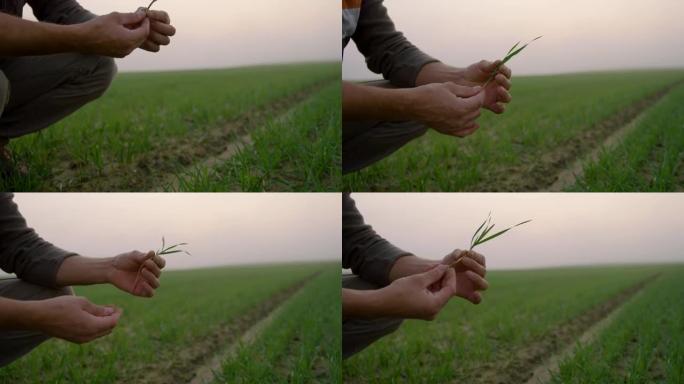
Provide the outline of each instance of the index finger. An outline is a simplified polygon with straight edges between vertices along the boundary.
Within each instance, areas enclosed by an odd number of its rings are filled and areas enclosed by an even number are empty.
[[[169,24],[171,23],[170,18],[167,12],[159,10],[147,10],[147,16],[151,19],[162,23]]]
[[[498,72],[502,74],[507,78],[510,79],[512,75],[512,73],[511,69],[504,64],[499,67],[499,71]]]
[[[477,252],[473,251],[468,251],[468,257],[474,260],[478,263],[484,267],[486,267],[486,258],[481,254]]]

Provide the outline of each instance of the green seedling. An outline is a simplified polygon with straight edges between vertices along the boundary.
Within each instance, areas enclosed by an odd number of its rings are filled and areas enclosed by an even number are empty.
[[[189,256],[193,256],[189,252],[179,247],[187,246],[187,243],[181,243],[173,245],[167,247],[165,243],[165,239],[166,238],[162,237],[162,247],[155,252],[155,256],[159,256],[180,253],[184,253]],[[137,272],[136,279],[134,283],[133,290],[134,292],[141,277],[141,274],[145,264],[141,264]]]
[[[148,12],[154,4],[155,2],[156,4],[157,0],[152,0],[148,7],[147,8]]]
[[[519,223],[506,229],[500,231],[490,235],[490,233],[495,226],[495,224],[491,224],[491,211],[486,220],[479,226],[474,234],[471,239],[470,247],[468,252],[472,251],[475,247],[491,240],[504,234],[512,229],[517,227],[528,223],[533,220],[527,220]],[[449,266],[453,267],[459,263],[467,254],[467,252],[460,257]]]
[[[521,42],[516,43],[508,52],[505,57],[501,61],[485,83],[483,88],[487,86],[495,77],[499,73],[499,69],[505,64],[524,50],[527,46],[533,42],[542,38],[544,36],[539,36],[524,45],[520,47],[519,46]]]

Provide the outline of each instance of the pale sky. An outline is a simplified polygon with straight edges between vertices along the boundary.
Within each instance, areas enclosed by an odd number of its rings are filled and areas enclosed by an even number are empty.
[[[488,267],[494,269],[521,269],[556,266],[625,263],[637,263],[684,262],[684,194],[406,194],[365,194],[357,193],[352,195],[366,220],[380,234],[401,248],[423,257],[440,259],[454,249],[467,249],[473,233],[491,211],[496,228],[505,228],[527,219],[534,220],[480,246],[476,250],[486,256]]]
[[[386,5],[399,30],[404,32],[410,41],[429,54],[449,64],[463,67],[480,60],[501,58],[518,40],[528,41],[539,35],[545,36],[511,61],[510,66],[515,74],[538,74],[634,68],[684,67],[684,52],[682,48],[684,1],[680,0],[487,0],[468,1],[462,0],[386,0]],[[343,76],[348,79],[372,79],[378,77],[366,69],[362,56],[357,53],[356,47],[352,41],[344,53]]]
[[[161,237],[165,236],[168,243],[187,242],[192,256],[177,254],[167,256],[168,269],[181,269],[220,265],[323,260],[341,261],[341,198],[339,194],[162,194],[15,194],[15,201],[30,225],[45,239],[61,247],[86,256],[105,257],[132,250],[156,250],[161,244]]]
[[[208,0],[159,0],[153,8],[167,11],[178,31],[170,46],[164,48],[161,53],[155,54],[139,51],[118,62],[120,71],[184,69],[188,68],[229,67],[267,63],[313,61],[331,61],[340,59],[341,13],[339,3],[328,0],[266,0],[244,1]],[[96,14],[105,14],[115,11],[128,12],[149,4],[149,0],[79,0],[80,4]],[[24,15],[32,18],[32,13],[28,5]]]

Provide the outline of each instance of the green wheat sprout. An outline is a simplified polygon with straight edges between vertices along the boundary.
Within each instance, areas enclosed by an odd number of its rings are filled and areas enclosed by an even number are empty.
[[[499,73],[499,69],[505,64],[524,50],[527,46],[536,41],[542,38],[544,36],[539,36],[524,45],[519,47],[521,42],[516,43],[508,52],[505,57],[497,66],[483,86],[483,88],[487,86],[495,77]]]
[[[148,7],[147,8],[148,12],[150,9],[154,4],[155,2],[156,4],[157,0],[152,0]]]
[[[189,243],[181,243],[173,245],[167,247],[165,242],[165,238],[162,236],[162,247],[155,252],[155,256],[167,255],[179,253],[184,253],[189,256],[193,256],[188,251],[179,247],[187,246]],[[136,279],[133,286],[133,292],[137,286],[138,282],[140,281],[142,270],[144,267],[144,263],[140,265],[140,266],[137,272]]]
[[[490,234],[495,225],[491,223],[492,217],[490,212],[488,216],[485,220],[477,229],[471,239],[470,247],[468,252],[472,251],[475,247],[491,240],[498,237],[515,228],[523,225],[528,223],[532,221],[531,219],[519,223],[506,229],[500,231],[493,234]],[[450,264],[453,267],[458,263],[465,257],[467,253],[466,253]]]

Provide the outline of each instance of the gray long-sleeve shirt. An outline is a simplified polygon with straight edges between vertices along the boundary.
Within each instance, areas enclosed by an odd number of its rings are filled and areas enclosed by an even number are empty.
[[[382,287],[390,284],[389,273],[396,260],[401,257],[411,255],[411,253],[402,250],[393,245],[376,233],[371,226],[366,224],[349,193],[344,193],[343,198],[342,214],[343,224],[343,268],[351,268],[353,273],[365,280]]]
[[[82,23],[95,17],[95,15],[81,7],[77,1],[73,0],[0,0],[0,12],[22,17],[24,6],[28,3],[31,7],[36,18],[39,21],[65,25]]]
[[[0,193],[0,269],[8,273],[14,273],[21,279],[34,284],[49,287],[56,287],[56,276],[58,270],[65,259],[76,254],[61,249],[44,240],[31,228],[27,224],[13,200],[13,194],[7,193]]]
[[[375,73],[382,74],[384,78],[399,87],[414,87],[420,70],[427,64],[439,61],[426,54],[409,42],[401,32],[397,31],[393,22],[389,16],[386,8],[383,4],[383,0],[343,0],[343,50],[352,39],[365,57],[368,68]]]

